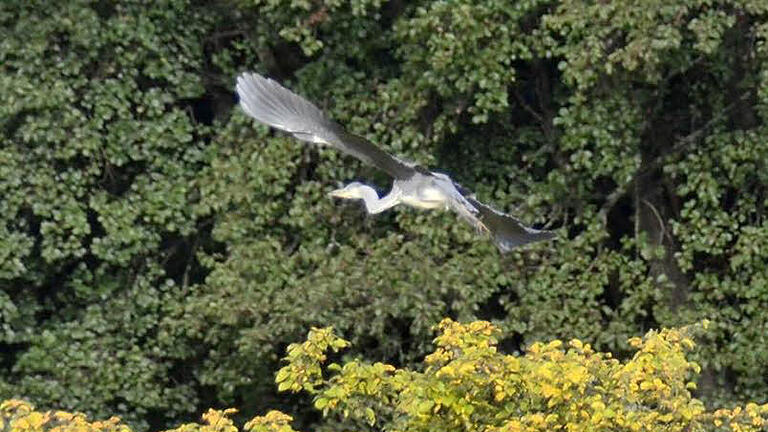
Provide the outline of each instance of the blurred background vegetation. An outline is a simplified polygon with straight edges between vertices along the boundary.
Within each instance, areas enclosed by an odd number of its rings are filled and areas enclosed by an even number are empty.
[[[245,419],[274,408],[291,413],[305,430],[319,421],[308,397],[277,395],[273,380],[287,344],[302,339],[310,326],[331,326],[353,344],[347,355],[408,367],[431,351],[431,327],[447,316],[457,320],[488,319],[503,331],[502,348],[513,353],[535,340],[578,338],[621,357],[631,352],[626,339],[654,327],[684,325],[707,317],[714,324],[694,355],[703,368],[697,395],[712,407],[767,399],[768,382],[768,4],[763,0],[470,1],[338,0],[2,0],[0,10],[0,398],[24,397],[39,407],[83,411],[94,417],[119,415],[137,430],[159,429],[197,418],[208,407],[237,406]],[[478,193],[478,197],[537,226],[558,229],[559,239],[502,255],[451,214],[400,209],[370,218],[354,203],[333,202],[325,193],[350,180],[369,180],[385,191],[389,178],[331,150],[312,148],[254,123],[237,108],[233,82],[239,72],[252,70],[275,78],[327,110],[338,121],[397,155],[443,171]]]

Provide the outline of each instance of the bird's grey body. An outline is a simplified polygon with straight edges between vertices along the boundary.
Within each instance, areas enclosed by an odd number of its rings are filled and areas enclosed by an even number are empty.
[[[252,73],[244,73],[238,77],[236,89],[240,99],[240,105],[246,113],[260,122],[292,134],[298,139],[321,145],[330,145],[368,164],[383,170],[393,177],[393,186],[390,193],[380,198],[374,189],[369,186],[354,182],[341,189],[333,191],[331,195],[339,198],[363,200],[369,214],[375,214],[402,203],[413,207],[425,209],[451,209],[481,232],[488,232],[501,252],[507,252],[513,248],[529,243],[554,238],[554,232],[528,228],[515,218],[479,202],[467,191],[444,174],[432,172],[389,155],[364,138],[348,133],[339,125],[328,118],[314,105],[274,81]]]

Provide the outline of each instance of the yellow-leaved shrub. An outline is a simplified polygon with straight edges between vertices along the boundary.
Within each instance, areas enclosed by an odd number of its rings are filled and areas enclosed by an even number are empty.
[[[426,358],[420,370],[400,369],[381,363],[371,364],[355,360],[342,364],[330,364],[325,368],[333,374],[321,381],[319,354],[328,348],[339,349],[347,344],[328,328],[311,330],[306,343],[290,345],[286,365],[277,375],[280,389],[295,391],[304,390],[315,396],[315,406],[326,415],[337,415],[389,431],[430,432],[438,430],[500,432],[531,431],[755,431],[768,430],[768,404],[709,411],[692,394],[700,367],[685,357],[695,346],[692,336],[707,327],[707,322],[681,328],[649,332],[642,338],[633,338],[628,342],[638,350],[631,358],[621,362],[607,353],[596,352],[590,345],[576,339],[533,344],[520,356],[502,354],[497,349],[498,329],[484,320],[462,325],[447,318],[437,326],[436,350]]]
[[[89,421],[83,413],[70,413],[62,411],[35,411],[33,405],[24,401],[11,399],[0,403],[0,432],[132,432],[131,428],[121,422],[117,416],[105,421]],[[186,424],[166,432],[237,432],[242,429],[236,427],[230,416],[238,411],[235,408],[220,410],[210,409],[202,416],[203,424]],[[271,411],[264,416],[255,417],[245,424],[242,430],[248,432],[296,432],[289,426],[293,418],[278,411]]]
[[[331,328],[312,329],[304,343],[289,345],[285,366],[277,374],[278,388],[284,391],[304,391],[314,396],[314,405],[326,415],[344,419],[361,427],[395,432],[470,431],[496,432],[539,431],[723,431],[740,432],[768,430],[768,404],[750,403],[730,409],[709,410],[692,395],[699,366],[685,357],[694,347],[693,335],[707,326],[707,322],[681,328],[649,332],[642,338],[633,338],[628,342],[638,350],[631,358],[621,362],[607,353],[597,352],[588,344],[576,339],[532,344],[522,356],[508,355],[497,351],[498,328],[482,320],[463,325],[446,318],[437,327],[436,350],[425,358],[423,367],[415,370],[356,360],[325,365],[327,350],[340,351],[349,343],[335,335]],[[118,418],[89,422],[84,415],[56,411],[38,412],[27,402],[8,400],[0,404],[0,432],[73,431],[131,431]],[[237,410],[209,410],[203,417],[203,424],[185,424],[173,432],[238,432],[238,428],[229,416]],[[242,430],[250,432],[294,432],[290,425],[293,418],[277,410],[246,422]]]

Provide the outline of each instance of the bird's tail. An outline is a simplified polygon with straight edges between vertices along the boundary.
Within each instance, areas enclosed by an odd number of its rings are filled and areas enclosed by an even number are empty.
[[[502,232],[491,232],[494,242],[502,253],[506,253],[515,248],[530,243],[553,239],[557,235],[551,231],[530,229],[526,227],[526,232],[521,234],[519,233],[510,234]]]
[[[511,216],[497,211],[490,207],[483,204],[472,198],[467,197],[469,201],[478,211],[478,217],[484,226],[488,231],[492,239],[498,248],[502,253],[506,253],[513,249],[530,243],[547,240],[554,238],[556,235],[553,231],[541,230],[537,230],[526,226],[517,219]]]

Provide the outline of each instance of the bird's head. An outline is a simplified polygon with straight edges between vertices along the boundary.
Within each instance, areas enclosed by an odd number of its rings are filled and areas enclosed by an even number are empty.
[[[335,190],[329,193],[330,196],[338,198],[349,199],[364,199],[363,190],[369,187],[358,182],[352,182],[343,188]]]

